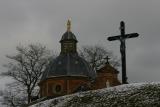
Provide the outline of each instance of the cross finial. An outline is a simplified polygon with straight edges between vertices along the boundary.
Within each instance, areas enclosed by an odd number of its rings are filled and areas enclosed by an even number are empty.
[[[107,60],[106,64],[109,64],[109,59],[110,59],[108,55],[105,59]]]
[[[72,20],[68,19],[67,24],[67,31],[71,31],[71,21]]]

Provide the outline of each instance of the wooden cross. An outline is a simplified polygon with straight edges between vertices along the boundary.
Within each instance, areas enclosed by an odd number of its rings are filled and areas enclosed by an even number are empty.
[[[122,84],[127,84],[128,82],[127,83],[126,69],[126,49],[124,48],[126,48],[125,44],[125,40],[129,38],[134,38],[139,36],[139,34],[137,33],[125,34],[125,24],[122,20],[120,23],[120,27],[121,35],[109,37],[108,38],[109,41],[119,40],[121,44],[120,47],[121,58],[122,64]]]

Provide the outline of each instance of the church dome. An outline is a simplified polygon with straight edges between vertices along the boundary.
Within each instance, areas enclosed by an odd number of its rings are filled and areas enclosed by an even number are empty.
[[[47,68],[45,72],[44,72],[42,76],[42,80],[49,78],[56,77],[67,76],[71,76],[86,77],[91,79],[95,79],[96,75],[96,73],[91,67],[87,61],[79,56],[77,52],[77,47],[76,43],[78,42],[75,35],[71,32],[70,27],[71,29],[71,24],[70,20],[68,20],[67,25],[67,30],[63,35],[60,41],[61,45],[61,50],[60,54],[57,58],[50,62],[50,64]]]
[[[84,59],[78,56],[78,54],[74,53],[70,53],[66,54],[63,54],[59,55],[56,59],[52,61],[44,73],[42,77],[42,80],[53,77],[66,76],[74,76],[87,77],[91,79],[95,79],[96,75],[96,73]]]

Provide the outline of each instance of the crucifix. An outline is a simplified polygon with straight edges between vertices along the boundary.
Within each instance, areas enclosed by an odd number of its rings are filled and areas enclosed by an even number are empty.
[[[125,34],[125,24],[122,20],[120,23],[120,29],[121,35],[109,37],[108,38],[109,41],[119,40],[121,44],[120,45],[121,60],[122,62],[122,84],[126,84],[129,82],[127,82],[126,67],[126,51],[125,40],[129,38],[134,38],[139,36],[139,34],[137,33]]]

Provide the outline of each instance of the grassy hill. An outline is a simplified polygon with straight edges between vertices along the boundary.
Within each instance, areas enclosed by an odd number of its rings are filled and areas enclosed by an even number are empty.
[[[138,83],[122,85],[109,88],[106,88],[92,91],[82,92],[70,95],[68,95],[52,99],[40,102],[29,107],[160,107],[160,82],[158,83]]]

